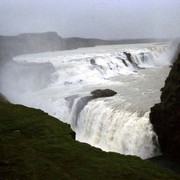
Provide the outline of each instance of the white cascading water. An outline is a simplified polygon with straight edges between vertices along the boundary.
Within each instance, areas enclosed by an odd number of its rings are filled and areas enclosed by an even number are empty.
[[[169,70],[170,59],[167,55],[168,43],[160,43],[158,44],[146,44],[126,45],[104,46],[89,48],[84,48],[70,51],[50,52],[39,54],[22,55],[14,58],[14,61],[6,63],[0,73],[0,90],[11,102],[41,109],[65,122],[69,123],[76,134],[76,140],[86,142],[107,151],[112,151],[124,154],[136,155],[144,159],[159,155],[158,139],[149,121],[149,108],[159,101],[160,93],[160,88],[163,87],[164,81],[168,74]],[[90,91],[97,89],[113,89],[118,94],[112,97],[92,99],[90,96]]]

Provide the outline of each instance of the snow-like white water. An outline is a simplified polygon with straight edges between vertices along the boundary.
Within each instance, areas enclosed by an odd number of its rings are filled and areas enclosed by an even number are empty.
[[[129,154],[138,156],[144,159],[152,157],[160,154],[157,137],[153,131],[152,126],[149,121],[149,113],[150,107],[159,102],[160,90],[169,71],[168,65],[171,64],[167,55],[168,44],[163,43],[159,44],[146,44],[106,46],[102,46],[90,48],[84,48],[70,51],[52,52],[19,56],[14,58],[14,61],[6,64],[0,73],[0,90],[11,102],[23,104],[32,107],[39,108],[43,110],[65,122],[69,123],[76,134],[76,139],[80,141],[89,143],[106,151],[112,151],[124,154]],[[98,88],[105,89],[109,88],[116,91],[117,95],[106,98],[100,98],[92,100],[89,96],[91,91]]]

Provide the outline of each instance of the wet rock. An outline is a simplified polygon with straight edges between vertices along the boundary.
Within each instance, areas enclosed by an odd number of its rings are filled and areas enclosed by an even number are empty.
[[[120,60],[121,60],[123,64],[127,67],[128,67],[128,66],[127,62],[123,59],[119,57],[116,58]]]
[[[142,62],[146,61],[145,60],[145,56],[143,52],[140,53],[140,54]]]
[[[94,59],[91,59],[90,62],[92,65],[97,65]]]
[[[108,97],[113,96],[117,94],[115,91],[108,89],[100,90],[102,89],[98,89],[91,92],[93,98]]]
[[[157,104],[153,107],[151,108],[150,119],[150,120],[153,125],[154,129],[158,136],[160,145],[164,158],[175,162],[180,163],[180,110],[180,59],[180,53],[179,56],[173,66],[167,79],[166,79],[164,88],[162,88],[161,103]]]
[[[124,59],[122,59],[123,64],[127,67],[128,67],[128,65]]]
[[[131,54],[132,53],[123,52],[126,56],[128,60],[128,61],[132,63]]]
[[[70,133],[72,138],[75,140],[76,139],[76,135],[74,131],[70,131],[72,132]]]
[[[123,52],[126,56],[128,61],[130,62],[135,69],[139,69],[139,67],[137,63],[136,63],[132,60],[132,56],[131,53]]]

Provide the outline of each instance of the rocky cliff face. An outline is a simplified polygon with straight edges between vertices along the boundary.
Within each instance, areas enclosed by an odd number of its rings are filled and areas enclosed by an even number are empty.
[[[173,65],[169,75],[165,82],[165,85],[163,89],[162,87],[161,103],[157,104],[153,107],[151,108],[150,119],[151,123],[152,123],[157,134],[159,138],[159,141],[162,152],[164,157],[169,160],[179,163],[180,163],[180,52],[179,55]]]

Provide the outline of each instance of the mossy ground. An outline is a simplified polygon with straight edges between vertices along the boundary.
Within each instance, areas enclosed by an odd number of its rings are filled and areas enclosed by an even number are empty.
[[[144,161],[139,158],[131,156],[126,156],[114,153],[107,153],[83,143],[77,142],[73,139],[73,133],[69,126],[41,111],[19,105],[15,105],[4,102],[0,102],[0,179],[10,180],[17,179],[22,180],[27,179],[36,180],[36,179],[40,180],[76,179],[145,179],[180,179],[180,175],[179,177],[169,170],[160,167],[148,161]]]

